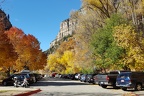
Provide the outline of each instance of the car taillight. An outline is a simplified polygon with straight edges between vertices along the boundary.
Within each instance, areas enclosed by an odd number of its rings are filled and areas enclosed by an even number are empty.
[[[96,77],[94,77],[94,80],[98,80],[98,78]]]
[[[109,77],[107,75],[106,80],[109,80]]]
[[[129,84],[131,84],[131,80],[128,76],[128,80]]]

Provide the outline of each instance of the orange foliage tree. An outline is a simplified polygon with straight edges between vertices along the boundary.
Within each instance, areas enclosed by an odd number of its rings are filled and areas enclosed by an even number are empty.
[[[17,58],[17,54],[14,50],[14,48],[12,44],[9,39],[5,33],[4,26],[1,22],[0,25],[0,65],[1,69],[7,73],[8,76],[10,73],[10,71],[13,71],[16,64],[15,63],[15,62]]]
[[[41,49],[40,51],[40,44],[38,40],[32,35],[28,34],[29,35],[23,34],[25,33],[21,30],[17,28],[14,27],[12,28],[8,31],[7,32],[8,36],[10,39],[15,48],[15,52],[16,51],[18,55],[18,60],[17,58],[16,65],[17,65],[16,68],[18,70],[26,69],[35,70],[43,69],[46,63],[46,56],[42,51]]]

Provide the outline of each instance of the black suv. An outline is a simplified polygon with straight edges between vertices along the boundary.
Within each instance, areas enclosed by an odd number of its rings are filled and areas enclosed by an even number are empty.
[[[20,74],[27,77],[28,82],[31,84],[36,82],[36,77],[33,73],[21,72],[22,73],[18,73]]]
[[[32,73],[27,73],[23,72],[23,73],[12,74],[11,76],[6,78],[2,81],[2,85],[6,86],[9,85],[13,85],[14,81],[14,79],[13,81],[14,77],[18,77],[16,78],[20,79],[20,81],[23,81],[24,77],[26,77],[28,82],[29,82],[29,84],[35,83],[36,82],[36,78],[34,74]]]
[[[6,78],[2,81],[2,85],[6,86],[9,85],[13,85],[14,81],[14,77],[18,77],[16,78],[20,81],[23,81],[25,76],[28,80],[29,79],[28,75],[18,74],[12,74],[12,75]]]
[[[119,74],[116,81],[116,86],[123,88],[121,89],[125,91],[126,91],[128,87],[129,88],[132,88],[139,91],[142,90],[143,86],[144,88],[144,72],[123,72]]]
[[[6,86],[9,85],[13,85],[14,81],[13,78],[18,76],[14,74],[15,75],[11,75],[11,76],[4,79],[3,78],[2,85]]]

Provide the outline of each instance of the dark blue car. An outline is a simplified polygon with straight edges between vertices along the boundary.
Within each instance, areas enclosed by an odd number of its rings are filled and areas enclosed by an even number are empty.
[[[129,88],[140,91],[140,89],[141,91],[144,86],[144,72],[124,72],[120,73],[117,77],[116,84],[116,86],[123,88],[121,89],[125,91]]]

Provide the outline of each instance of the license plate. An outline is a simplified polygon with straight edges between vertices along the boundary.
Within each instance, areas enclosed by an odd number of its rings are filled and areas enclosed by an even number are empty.
[[[103,84],[103,82],[100,82],[100,84]]]
[[[124,80],[121,80],[121,82],[124,82]]]

